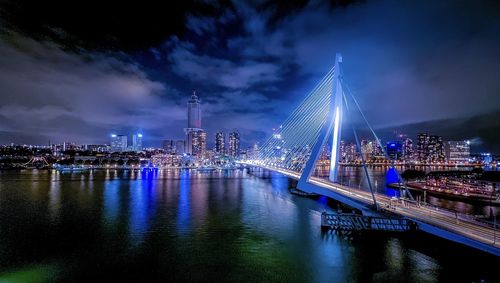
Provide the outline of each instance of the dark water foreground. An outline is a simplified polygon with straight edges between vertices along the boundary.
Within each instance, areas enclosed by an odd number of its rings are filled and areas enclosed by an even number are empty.
[[[500,282],[500,259],[421,233],[402,236],[365,235],[353,238],[345,238],[332,234],[325,234],[320,231],[320,213],[329,209],[326,199],[312,200],[289,194],[288,188],[293,182],[280,175],[268,172],[220,171],[208,172],[186,171],[161,171],[157,174],[111,170],[68,174],[49,171],[0,172],[0,282],[95,282],[100,279],[117,282],[407,282]]]

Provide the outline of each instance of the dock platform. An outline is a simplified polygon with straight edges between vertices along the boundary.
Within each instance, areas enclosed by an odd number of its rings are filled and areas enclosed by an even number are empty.
[[[324,230],[347,231],[355,231],[359,232],[364,231],[376,231],[399,232],[403,232],[414,231],[418,229],[418,225],[412,220],[404,218],[395,218],[377,217],[354,214],[329,214],[324,212],[321,216],[321,228]]]

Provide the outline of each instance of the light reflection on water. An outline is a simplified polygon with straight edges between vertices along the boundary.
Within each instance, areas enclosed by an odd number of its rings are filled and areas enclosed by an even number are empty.
[[[350,237],[322,233],[320,229],[320,215],[323,210],[332,211],[332,203],[324,197],[309,199],[289,194],[288,188],[297,183],[275,172],[231,170],[204,172],[193,170],[164,170],[157,172],[104,170],[66,174],[55,171],[22,172],[0,172],[0,282],[3,275],[12,277],[13,271],[44,262],[56,262],[58,281],[93,281],[104,278],[114,281],[137,281],[168,280],[182,282],[238,281],[251,282],[324,282],[415,281],[436,282],[457,279],[471,281],[496,278],[492,267],[498,262],[482,254],[426,235]],[[466,255],[470,262],[459,260]]]

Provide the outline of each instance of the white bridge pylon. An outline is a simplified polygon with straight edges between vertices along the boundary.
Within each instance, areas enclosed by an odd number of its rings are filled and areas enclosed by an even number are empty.
[[[305,192],[318,193],[322,189],[309,181],[317,167],[319,159],[321,161],[321,166],[326,165],[326,157],[329,156],[329,167],[328,178],[330,182],[338,183],[338,177],[340,153],[340,145],[344,112],[349,113],[346,94],[350,94],[349,89],[344,89],[342,65],[342,54],[336,54],[334,67],[330,69],[319,83],[293,111],[268,140],[261,146],[259,154],[249,162],[259,166],[284,170],[300,176],[297,188]],[[369,177],[365,166],[365,172],[375,208],[377,208],[376,201]],[[353,129],[358,148],[360,147],[359,140],[353,125]]]
[[[315,169],[316,164],[321,154],[323,149],[327,143],[327,140],[330,135],[332,136],[330,157],[330,163],[329,180],[333,182],[337,182],[338,168],[338,164],[340,152],[340,145],[342,124],[343,104],[343,93],[342,86],[340,82],[342,71],[341,65],[342,61],[342,57],[340,53],[337,53],[336,56],[332,81],[329,98],[328,114],[319,134],[318,138],[312,148],[311,153],[300,178],[298,186],[300,188],[305,186]]]

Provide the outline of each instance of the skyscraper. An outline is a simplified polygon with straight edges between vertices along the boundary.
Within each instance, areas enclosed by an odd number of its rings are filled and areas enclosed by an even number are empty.
[[[426,163],[445,162],[445,151],[443,137],[434,135],[429,136],[427,133],[422,133],[417,135],[417,160],[422,163]]]
[[[229,155],[235,157],[237,157],[239,153],[240,149],[240,138],[238,133],[236,132],[233,132],[229,133]]]
[[[417,147],[416,151],[417,155],[417,160],[422,163],[427,162],[428,154],[429,156],[428,147],[429,139],[428,134],[424,133],[421,133],[417,135]]]
[[[446,144],[446,155],[448,162],[457,163],[465,163],[469,161],[470,155],[470,142],[467,140],[463,141],[448,141]]]
[[[201,130],[201,103],[194,91],[191,97],[187,104],[187,119],[188,121],[186,130],[185,128],[186,138],[186,153],[195,154],[193,151],[195,144],[194,144],[198,134],[197,132]]]
[[[119,152],[126,151],[127,149],[127,136],[125,135],[120,135],[112,134],[111,137],[110,146],[111,144],[111,152]]]
[[[403,139],[402,152],[403,160],[406,161],[410,161],[413,155],[413,141],[409,138],[405,138]]]
[[[443,138],[441,136],[431,135],[428,140],[427,153],[428,151],[427,161],[431,163],[440,162],[444,162],[445,157],[444,148]]]
[[[142,139],[143,135],[139,133],[138,134],[134,134],[132,138],[133,138],[132,141],[133,142],[132,146],[132,150],[135,151],[141,151],[143,149],[142,146]]]
[[[187,104],[188,108],[188,129],[201,129],[201,102],[198,98],[195,91],[194,91],[190,99]]]
[[[217,132],[215,138],[215,150],[217,154],[224,154],[225,152],[225,134],[222,132]]]
[[[192,147],[191,154],[194,155],[201,156],[205,155],[206,149],[206,133],[204,130],[200,129],[199,130],[190,132],[191,137]]]
[[[387,154],[391,160],[399,160],[401,159],[403,144],[399,141],[391,141],[386,143],[386,150]]]

